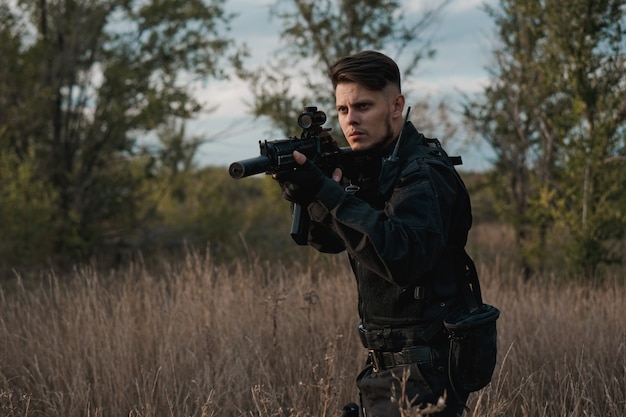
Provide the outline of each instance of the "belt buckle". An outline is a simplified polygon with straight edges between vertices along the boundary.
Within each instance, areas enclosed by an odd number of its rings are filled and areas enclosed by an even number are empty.
[[[380,357],[379,356],[377,351],[372,349],[369,349],[369,357],[373,366],[373,369],[375,373],[377,373],[383,369],[383,366],[384,362],[382,362]]]

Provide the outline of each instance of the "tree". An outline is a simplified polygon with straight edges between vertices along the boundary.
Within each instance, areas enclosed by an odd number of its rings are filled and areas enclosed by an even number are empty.
[[[487,7],[487,12],[495,20],[501,45],[493,53],[494,64],[488,68],[492,82],[483,92],[480,99],[465,104],[465,114],[474,128],[484,137],[496,154],[490,177],[498,208],[503,218],[514,227],[517,242],[520,248],[522,268],[528,277],[532,270],[542,269],[547,217],[530,209],[531,203],[540,193],[538,188],[551,177],[554,164],[554,144],[556,120],[569,107],[566,98],[557,94],[553,87],[556,74],[542,70],[547,64],[541,50],[541,43],[545,41],[543,26],[536,17],[538,4],[529,2],[526,9],[515,4],[501,3],[502,12]]]
[[[568,167],[562,171],[563,188],[555,197],[556,206],[565,210],[566,215],[556,215],[557,225],[573,238],[565,246],[573,267],[593,278],[599,265],[624,261],[624,252],[606,244],[624,239],[626,224],[625,199],[626,180],[622,172],[626,166],[626,43],[624,28],[626,21],[626,2],[620,0],[599,2],[579,1],[567,8],[566,16],[557,4],[551,4],[545,9],[551,18],[550,33],[555,40],[560,54],[554,56],[562,70],[562,90],[572,98],[573,111],[576,117],[566,137],[558,165]]]
[[[52,249],[53,233],[55,226],[54,209],[56,198],[54,191],[35,175],[37,168],[35,159],[31,154],[19,161],[15,156],[0,152],[0,210],[0,233],[2,237],[0,241],[0,265],[11,263],[11,268],[19,268],[30,259],[45,259]],[[3,140],[3,134],[0,130],[0,141]],[[0,274],[8,271],[4,271],[0,267]]]
[[[272,16],[280,20],[284,28],[280,36],[285,46],[276,52],[274,62],[252,71],[240,74],[249,81],[253,92],[252,112],[255,116],[269,118],[273,126],[287,134],[292,133],[298,115],[306,105],[316,104],[322,110],[334,109],[334,93],[326,75],[327,70],[340,57],[365,49],[386,50],[391,55],[402,59],[403,75],[407,77],[414,73],[418,65],[423,59],[432,57],[435,53],[428,32],[449,0],[440,1],[438,5],[421,12],[409,12],[403,8],[401,2],[390,0],[372,0],[366,1],[344,0],[337,1],[333,0],[314,1],[306,0],[277,0],[271,10]]]
[[[224,0],[193,0],[182,2],[171,0],[18,0],[15,6],[0,4],[0,52],[5,63],[0,68],[0,128],[3,132],[0,144],[0,154],[20,164],[32,159],[33,178],[46,184],[55,199],[54,245],[56,252],[77,259],[86,257],[102,244],[119,242],[140,224],[152,210],[154,194],[149,185],[155,174],[172,173],[184,165],[198,144],[184,145],[175,126],[202,111],[202,105],[193,97],[193,83],[199,79],[224,77],[223,69],[229,59],[235,65],[243,53],[230,39],[221,36],[232,16],[226,15],[223,9]],[[155,139],[149,145],[145,139],[150,132]]]
[[[533,271],[541,270],[549,259],[554,257],[554,249],[560,249],[572,270],[590,277],[595,275],[600,264],[623,261],[614,244],[623,240],[626,218],[623,209],[626,178],[614,174],[624,167],[626,108],[626,71],[624,51],[624,2],[580,0],[569,2],[566,8],[558,1],[500,0],[500,10],[485,8],[497,24],[499,44],[495,50],[490,84],[479,97],[466,100],[465,116],[496,152],[493,180],[501,214],[514,225],[527,277]]]

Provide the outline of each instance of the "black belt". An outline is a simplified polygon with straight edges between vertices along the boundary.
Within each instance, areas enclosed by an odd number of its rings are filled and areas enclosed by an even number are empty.
[[[430,326],[401,328],[365,329],[363,325],[359,325],[359,336],[364,347],[371,350],[394,351],[398,351],[404,348],[423,344],[429,340],[425,335]]]
[[[431,348],[425,345],[406,347],[398,352],[390,352],[380,351],[369,349],[369,358],[373,366],[374,371],[377,372],[397,366],[416,363],[417,364],[427,365],[431,363]]]
[[[449,312],[451,307],[451,302],[444,302],[440,304],[441,310],[436,318],[429,323],[408,327],[393,328],[385,327],[378,329],[366,329],[362,323],[359,326],[359,335],[364,347],[371,350],[375,350],[395,352],[407,347],[430,343],[437,338],[438,335],[443,335],[443,321]]]

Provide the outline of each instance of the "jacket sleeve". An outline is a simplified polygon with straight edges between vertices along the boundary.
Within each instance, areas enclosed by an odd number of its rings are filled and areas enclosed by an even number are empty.
[[[437,261],[447,245],[450,223],[459,187],[451,169],[441,162],[427,163],[421,158],[411,162],[403,169],[390,197],[382,210],[373,208],[365,201],[344,192],[338,184],[326,181],[317,196],[317,200],[308,207],[312,222],[309,245],[321,251],[330,251],[329,242],[343,242],[334,248],[343,246],[356,259],[381,277],[400,286],[419,285],[420,279]]]

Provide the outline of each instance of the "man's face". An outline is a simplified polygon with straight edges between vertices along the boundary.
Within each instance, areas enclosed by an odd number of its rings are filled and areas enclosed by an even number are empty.
[[[352,150],[359,151],[368,150],[378,146],[384,147],[396,138],[402,126],[402,108],[404,104],[404,99],[397,90],[390,86],[380,91],[370,90],[357,83],[350,82],[338,84],[335,91],[336,99],[336,108],[338,112],[338,119],[343,132]]]

